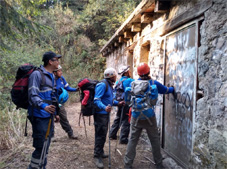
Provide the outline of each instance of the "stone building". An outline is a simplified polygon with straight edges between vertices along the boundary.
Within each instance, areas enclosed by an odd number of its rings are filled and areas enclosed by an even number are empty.
[[[162,148],[184,168],[227,168],[227,65],[227,0],[143,0],[142,1],[101,50],[102,55],[106,58],[106,63],[108,67],[113,67],[117,69],[123,65],[130,65],[133,73],[133,78],[138,78],[136,71],[137,65],[141,62],[145,62],[149,64],[152,78],[166,85],[174,86],[177,93],[177,99],[174,99],[172,95],[159,96],[159,100],[155,109],[158,123],[161,130],[161,138]]]

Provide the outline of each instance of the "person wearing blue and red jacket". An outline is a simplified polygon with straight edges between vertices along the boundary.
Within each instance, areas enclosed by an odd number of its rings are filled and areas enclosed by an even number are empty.
[[[130,124],[128,120],[129,108],[129,107],[127,104],[123,106],[118,106],[118,108],[116,116],[110,130],[110,138],[114,140],[118,139],[117,138],[117,133],[120,128],[121,128],[119,141],[121,145],[122,144],[126,144],[128,143],[128,139],[130,128]],[[123,83],[122,84],[123,88],[124,91],[126,88],[127,87],[129,87],[130,83],[135,80],[131,78],[130,77],[130,72],[129,70],[130,66],[121,66],[118,72],[118,74],[122,76],[116,83],[116,87],[119,82]],[[122,95],[119,97],[115,97],[116,100],[121,101],[119,100],[124,100],[124,93],[120,94]],[[115,92],[117,92],[116,90]]]
[[[111,107],[113,106],[122,105],[124,104],[124,101],[118,102],[119,101],[114,101],[113,92],[113,86],[116,80],[116,76],[117,74],[115,69],[111,68],[107,68],[104,72],[104,80],[96,85],[95,89],[94,104],[96,105],[96,109],[94,115],[95,135],[94,157],[95,163],[98,168],[104,168],[102,158],[106,158],[109,156],[105,154],[103,149],[106,141],[106,137],[108,129],[109,117],[111,111]]]
[[[132,110],[132,115],[130,123],[130,134],[129,141],[127,147],[126,153],[124,159],[124,165],[125,169],[131,169],[136,153],[136,147],[138,143],[142,130],[145,129],[146,131],[152,147],[152,151],[155,163],[157,168],[163,168],[162,161],[162,157],[160,149],[160,137],[159,137],[157,124],[154,109],[151,107],[146,109],[141,112]],[[150,67],[145,63],[140,63],[137,68],[137,72],[140,77],[138,80],[149,80],[150,84],[151,85],[152,85],[153,81],[150,76]],[[159,82],[155,80],[154,79],[154,83],[157,87],[159,95],[160,94],[165,94],[174,93],[174,87],[167,87],[163,85]],[[146,116],[140,116],[141,113]]]
[[[69,123],[68,119],[67,118],[67,113],[65,109],[64,105],[61,105],[60,107],[59,114],[60,120],[60,124],[65,131],[68,135],[69,138],[72,139],[78,139],[78,136],[74,134],[74,133],[70,124]],[[65,79],[62,75],[63,74],[62,72],[62,68],[59,64],[58,69],[54,70],[54,73],[56,81],[56,86],[57,90],[61,88],[63,88],[68,91],[70,92],[74,92],[78,91],[77,88],[73,88],[69,86],[69,85]]]
[[[56,103],[57,97],[56,99],[56,94],[54,89],[55,85],[55,80],[54,76],[53,71],[58,68],[59,63],[59,59],[62,56],[51,51],[44,53],[42,61],[44,62],[44,66],[39,67],[39,71],[35,70],[29,77],[28,90],[28,98],[29,102],[28,113],[28,118],[32,124],[32,128],[33,146],[35,149],[32,154],[31,161],[28,168],[33,169],[45,168],[47,161],[46,154],[48,153],[48,149],[50,145],[51,139],[50,139],[53,133],[54,128],[53,121],[53,116],[55,116],[56,121],[59,121],[59,117],[56,113],[57,106]],[[47,143],[45,146],[45,140],[46,142],[45,136],[50,130],[49,138]],[[44,154],[44,159],[41,158],[43,152]],[[49,122],[51,122],[50,128],[48,126]],[[45,147],[45,151],[43,151],[43,147]]]

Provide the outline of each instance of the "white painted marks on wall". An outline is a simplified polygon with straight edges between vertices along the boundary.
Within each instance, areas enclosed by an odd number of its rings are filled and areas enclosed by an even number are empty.
[[[189,163],[189,159],[192,147],[192,122],[193,104],[194,82],[196,77],[195,74],[195,60],[196,56],[195,37],[195,25],[194,25],[181,30],[166,37],[166,70],[165,75],[166,81],[166,85],[174,86],[177,93],[177,100],[171,95],[165,97],[165,108],[164,131],[164,147],[169,153],[173,155],[186,165]]]

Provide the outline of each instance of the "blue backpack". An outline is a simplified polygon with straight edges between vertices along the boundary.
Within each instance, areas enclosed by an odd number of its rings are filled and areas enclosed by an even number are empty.
[[[131,83],[131,87],[126,88],[125,97],[125,99],[126,103],[130,103],[131,108],[132,106],[132,111],[136,111],[141,112],[147,109],[152,108],[155,106],[158,98],[158,90],[156,84],[155,86],[153,79],[152,81],[152,85],[150,85],[150,81],[148,80],[136,80]]]

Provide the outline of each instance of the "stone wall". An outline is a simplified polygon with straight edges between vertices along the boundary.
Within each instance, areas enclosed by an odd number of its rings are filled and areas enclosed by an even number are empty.
[[[204,19],[201,23],[200,30],[200,35],[198,53],[198,90],[203,91],[203,96],[198,96],[196,104],[196,109],[194,113],[193,130],[193,150],[190,162],[189,168],[227,168],[227,127],[226,123],[227,117],[227,2],[224,0],[214,0],[211,8],[204,13]],[[141,46],[148,42],[149,42],[149,52],[148,63],[151,68],[151,77],[162,83],[164,82],[164,38],[159,36],[153,36],[152,31],[160,27],[164,21],[172,17],[175,17],[193,7],[196,3],[202,1],[192,0],[187,0],[185,1],[173,1],[171,9],[168,14],[164,14],[156,19],[153,23],[146,26],[141,33],[136,35],[137,36],[132,51],[130,52],[133,56],[133,78],[138,78],[136,71],[136,67],[140,62]],[[128,63],[128,49],[125,42],[121,47],[119,47],[107,56],[107,66],[116,68],[117,71],[119,67]],[[156,109],[156,114],[159,127],[163,126],[161,123],[163,104],[163,97],[159,95],[159,100]]]
[[[205,17],[200,29],[201,36],[198,61],[199,89],[204,92],[204,97],[203,97],[197,101],[197,110],[195,115],[194,130],[194,155],[192,159],[194,166],[200,166],[200,168],[227,168],[227,127],[226,123],[227,119],[227,2],[222,0],[215,0],[212,7],[207,11],[205,13]]]

